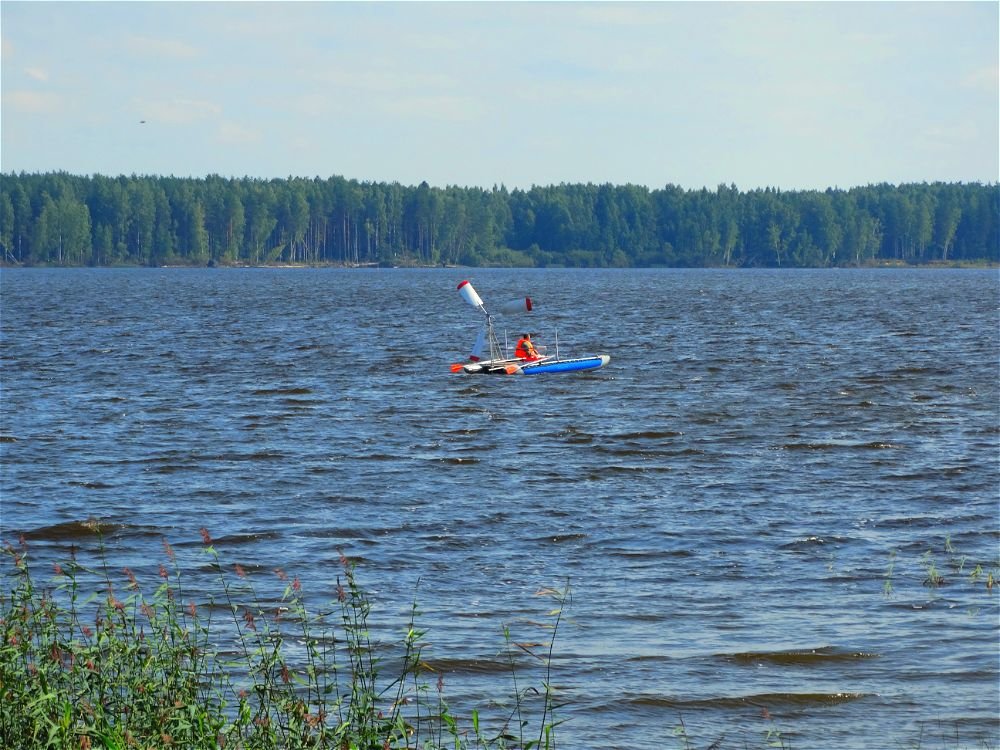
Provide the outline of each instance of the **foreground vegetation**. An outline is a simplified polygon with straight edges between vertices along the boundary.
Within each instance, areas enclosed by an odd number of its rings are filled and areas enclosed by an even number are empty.
[[[477,711],[460,720],[445,700],[443,676],[427,657],[415,602],[395,644],[380,642],[368,626],[373,604],[356,579],[354,564],[342,555],[331,602],[317,614],[308,610],[300,581],[281,570],[273,571],[280,595],[261,595],[243,566],[222,561],[207,531],[201,531],[206,569],[222,589],[218,600],[192,591],[168,542],[155,587],[149,591],[132,571],[110,569],[97,522],[90,524],[99,545],[95,563],[86,566],[73,553],[69,562],[54,565],[54,577],[41,584],[31,570],[26,543],[2,548],[0,600],[0,747],[70,750],[160,748],[275,750],[329,749],[334,750],[555,750],[559,707],[551,686],[553,649],[569,591],[543,590],[537,593],[555,601],[543,639],[517,642],[504,627],[504,658],[510,668],[511,696],[482,719]],[[1000,570],[1000,561],[973,565],[947,539],[942,550],[929,550],[918,559],[925,587],[936,588],[963,581],[992,595]],[[705,746],[690,735],[681,715],[673,728],[658,726],[666,746],[692,749],[749,746],[719,738]],[[766,730],[759,746],[791,749],[791,742],[763,707]],[[892,552],[884,579],[884,595],[894,597],[896,552]],[[525,683],[519,656],[538,666],[539,684]],[[957,725],[949,748],[965,748]],[[913,748],[929,747],[932,740],[917,738]],[[996,747],[984,739],[977,747]]]
[[[341,177],[286,179],[75,176],[64,173],[0,175],[0,263],[31,265],[265,264],[270,263],[506,266],[641,267],[656,266],[795,267],[1000,262],[1000,184],[885,184],[821,191],[741,190],[723,185],[714,190],[685,190],[672,184],[656,190],[634,185],[565,184],[520,190],[417,186],[362,182]]]
[[[298,579],[276,571],[285,588],[280,601],[267,603],[258,597],[242,565],[224,566],[207,532],[203,532],[204,549],[223,589],[221,602],[196,602],[186,589],[172,548],[164,542],[167,559],[155,590],[147,592],[130,569],[113,576],[102,550],[97,568],[86,568],[74,559],[55,567],[54,589],[40,588],[29,570],[26,546],[4,548],[6,586],[0,596],[0,747],[55,748],[70,750],[179,747],[198,748],[385,750],[400,748],[552,748],[555,741],[555,706],[548,679],[552,647],[568,592],[540,591],[556,599],[547,644],[515,643],[506,629],[506,651],[514,681],[512,706],[496,731],[487,732],[474,711],[466,727],[448,710],[441,675],[435,675],[422,656],[424,633],[417,628],[415,604],[400,643],[394,649],[376,642],[367,625],[372,603],[356,581],[353,563],[344,558],[329,612],[314,614],[307,611]],[[541,687],[517,685],[516,654],[530,654],[544,664]],[[83,597],[84,581],[97,583],[102,592]]]

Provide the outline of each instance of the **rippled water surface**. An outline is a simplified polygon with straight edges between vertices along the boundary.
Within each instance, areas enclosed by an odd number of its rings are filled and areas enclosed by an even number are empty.
[[[63,558],[70,544],[93,544],[80,524],[92,516],[112,525],[108,544],[115,563],[150,573],[163,558],[162,539],[200,561],[199,528],[209,529],[221,554],[265,579],[276,566],[295,573],[318,599],[330,597],[340,550],[359,562],[359,578],[374,593],[377,621],[401,629],[415,593],[453,708],[460,714],[510,691],[500,652],[502,624],[546,619],[539,588],[571,584],[572,602],[556,642],[552,681],[566,702],[557,736],[562,747],[643,748],[684,747],[681,724],[694,746],[765,747],[769,729],[795,748],[996,747],[998,742],[998,588],[987,589],[986,575],[997,572],[1000,417],[997,271],[960,270],[760,271],[258,270],[27,270],[2,271],[2,536],[7,542],[24,533],[34,559]],[[487,377],[449,373],[471,346],[480,321],[454,289],[468,277],[489,305],[530,293],[537,305],[529,329],[567,356],[608,352],[612,363],[596,372],[532,377]],[[942,586],[924,586],[930,565],[946,580]],[[510,318],[511,335],[526,326]]]

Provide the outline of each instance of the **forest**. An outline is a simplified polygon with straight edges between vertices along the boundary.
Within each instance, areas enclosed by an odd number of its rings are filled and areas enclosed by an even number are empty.
[[[1000,263],[1000,184],[961,183],[881,184],[821,191],[738,190],[735,185],[693,190],[668,184],[658,190],[636,185],[565,184],[518,189],[366,183],[344,177],[265,179],[254,178],[74,175],[58,172],[0,174],[0,255],[3,265],[117,266],[302,264],[545,267],[819,267],[891,264]]]

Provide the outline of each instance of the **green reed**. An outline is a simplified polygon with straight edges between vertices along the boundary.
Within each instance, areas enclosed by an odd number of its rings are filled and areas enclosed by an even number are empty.
[[[0,592],[0,747],[124,750],[128,748],[201,748],[373,750],[463,748],[538,750],[555,747],[556,703],[551,681],[553,646],[569,592],[547,589],[539,593],[556,600],[547,640],[540,644],[515,642],[508,628],[503,631],[514,686],[513,708],[498,730],[487,732],[474,710],[467,726],[447,708],[440,673],[431,685],[426,678],[434,672],[424,659],[425,632],[417,627],[418,609],[414,600],[401,640],[391,650],[378,645],[368,626],[373,603],[356,578],[354,564],[341,554],[341,568],[329,607],[317,613],[307,609],[299,579],[274,571],[285,588],[276,602],[261,598],[243,565],[225,565],[206,530],[201,532],[205,551],[222,593],[201,605],[190,599],[174,551],[166,541],[157,586],[147,590],[127,567],[113,576],[98,526],[98,566],[84,567],[73,553],[69,562],[56,565],[50,586],[39,586],[29,566],[26,545],[3,547],[5,585]],[[526,653],[544,665],[542,687],[519,686],[516,653]],[[542,698],[541,710],[528,707],[538,695]]]
[[[942,548],[930,547],[920,554],[918,562],[923,574],[922,585],[929,588],[940,588],[956,583],[964,583],[973,589],[991,595],[1000,577],[1000,560],[973,562],[967,554],[963,554],[955,547],[950,535],[945,535]],[[896,569],[898,561],[898,554],[896,550],[891,550],[883,580],[883,595],[890,599],[895,593]],[[939,564],[941,554],[946,555],[945,564]]]

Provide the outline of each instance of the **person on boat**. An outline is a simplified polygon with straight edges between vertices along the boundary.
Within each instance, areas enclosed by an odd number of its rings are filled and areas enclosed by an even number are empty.
[[[515,357],[521,359],[529,360],[538,359],[539,355],[530,338],[530,333],[524,333],[517,343],[515,350]]]

